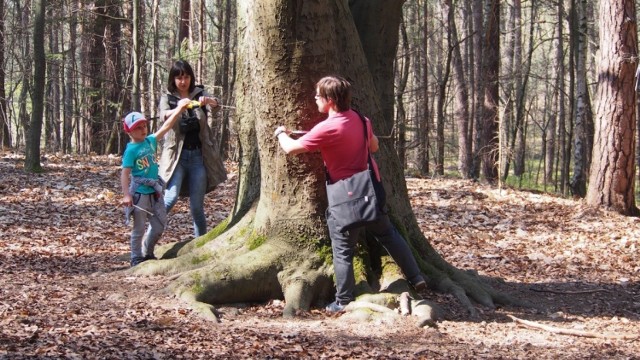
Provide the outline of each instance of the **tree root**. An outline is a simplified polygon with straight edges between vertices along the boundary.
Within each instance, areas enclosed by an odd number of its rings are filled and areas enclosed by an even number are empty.
[[[186,243],[174,244],[163,249],[163,260],[146,262],[132,269],[133,273],[140,275],[167,275],[170,282],[168,289],[185,301],[195,311],[207,320],[218,321],[212,304],[248,302],[259,302],[284,298],[286,302],[283,316],[294,316],[299,311],[308,311],[312,305],[324,303],[329,299],[333,286],[330,269],[315,253],[292,248],[288,243],[276,235],[261,243],[256,235],[241,221],[213,241],[205,236]]]
[[[358,321],[371,321],[375,319],[377,321],[397,321],[402,317],[411,316],[417,318],[415,322],[416,326],[420,327],[429,326],[435,326],[436,322],[443,318],[443,311],[437,304],[421,299],[412,299],[410,294],[407,291],[400,294],[383,292],[374,294],[365,294],[358,297],[356,301],[349,303],[345,308],[345,318]]]

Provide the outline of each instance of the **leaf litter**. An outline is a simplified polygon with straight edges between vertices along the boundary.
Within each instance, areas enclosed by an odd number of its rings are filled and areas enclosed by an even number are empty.
[[[203,358],[226,359],[362,359],[507,358],[603,358],[638,359],[640,341],[603,335],[640,335],[640,298],[639,219],[588,207],[581,201],[509,189],[500,189],[465,180],[407,178],[407,184],[414,212],[424,234],[443,257],[457,267],[476,273],[496,289],[536,304],[531,308],[505,307],[493,310],[477,306],[482,318],[472,321],[452,295],[427,290],[421,294],[446,309],[446,319],[434,327],[418,328],[409,317],[390,323],[361,323],[330,315],[319,309],[299,313],[295,319],[282,319],[283,300],[274,300],[268,303],[220,305],[216,310],[221,322],[213,323],[199,317],[164,289],[168,280],[160,276],[134,277],[127,273],[128,232],[120,204],[119,157],[55,155],[43,157],[43,174],[28,174],[23,171],[23,156],[5,151],[0,154],[0,284],[0,359],[54,358],[87,359],[184,359]],[[205,198],[208,220],[211,226],[224,219],[232,208],[237,178],[236,164],[227,163],[231,179]],[[189,239],[192,232],[188,204],[180,200],[170,215],[170,224],[160,244]]]

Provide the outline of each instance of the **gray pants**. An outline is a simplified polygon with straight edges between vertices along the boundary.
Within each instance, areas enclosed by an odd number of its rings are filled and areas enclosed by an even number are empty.
[[[353,259],[359,234],[362,229],[368,230],[381,244],[387,251],[398,265],[408,281],[412,284],[416,284],[423,279],[419,268],[407,243],[390,221],[388,215],[384,214],[377,221],[355,229],[342,233],[337,230],[333,216],[327,211],[327,221],[332,245],[333,261],[336,283],[336,300],[343,304],[355,300],[354,292],[355,284],[353,265]]]
[[[135,193],[133,197],[133,203],[142,209],[134,208],[133,215],[134,222],[130,240],[131,252],[131,260],[140,260],[149,256],[153,256],[155,245],[162,234],[167,223],[167,216],[163,198],[156,199],[156,194],[145,194]],[[145,227],[148,219],[149,225],[145,234]],[[149,213],[142,210],[143,209],[149,212]]]

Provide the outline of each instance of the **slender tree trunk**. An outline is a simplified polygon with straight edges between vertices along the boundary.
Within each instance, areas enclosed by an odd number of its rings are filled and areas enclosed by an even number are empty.
[[[469,94],[460,47],[461,46],[455,21],[454,13],[451,13],[448,22],[449,26],[450,42],[452,53],[453,70],[456,88],[454,92],[455,98],[454,118],[457,125],[458,153],[458,170],[463,178],[471,178],[470,168],[471,166],[471,142],[468,136],[470,115],[469,110]],[[452,0],[447,1],[448,6],[453,7]]]
[[[141,111],[141,104],[140,97],[141,99],[140,84],[141,72],[140,57],[141,53],[140,38],[140,0],[132,0],[132,11],[133,15],[131,20],[132,22],[132,53],[131,57],[133,70],[131,81],[132,92],[131,97],[131,104],[132,110]]]
[[[46,69],[48,70],[46,92],[47,101],[45,107],[45,149],[48,151],[58,151],[61,147],[60,120],[61,78],[62,80],[61,62],[58,58],[49,60],[50,66]],[[60,54],[60,45],[64,46],[59,38],[61,33],[60,29],[61,23],[52,23],[49,28],[49,52],[53,54]],[[49,7],[48,12],[48,18],[56,18],[60,16],[59,9]]]
[[[423,46],[422,53],[424,59],[421,64],[422,68],[422,74],[423,104],[422,115],[418,121],[418,134],[419,140],[418,161],[418,165],[421,175],[425,176],[430,173],[430,151],[429,134],[430,130],[429,123],[430,114],[429,105],[430,96],[429,87],[429,70],[428,66],[429,40],[429,2],[428,0],[423,0],[423,25],[422,34]]]
[[[443,16],[447,25],[444,29],[447,31],[447,44],[448,48],[444,59],[442,59],[444,63],[438,85],[438,95],[436,115],[436,137],[437,147],[435,170],[436,174],[440,175],[444,175],[445,141],[444,131],[445,123],[445,111],[444,111],[450,74],[453,49],[458,45],[453,43],[451,32],[452,23],[454,23],[454,7],[449,3],[446,2],[443,11]]]
[[[635,171],[634,167],[635,145],[634,138],[636,129],[634,76],[638,62],[637,23],[631,19],[636,19],[635,1],[630,0],[616,0],[600,3],[599,10],[600,48],[598,66],[599,81],[596,97],[596,115],[593,160],[589,178],[589,184],[586,200],[589,205],[609,207],[622,214],[631,215],[637,214],[634,195],[634,185]]]
[[[191,0],[180,0],[180,14],[179,25],[178,46],[179,49],[182,45],[183,41],[190,38],[190,32],[191,4]]]
[[[557,22],[556,63],[557,75],[555,95],[556,99],[557,125],[551,126],[549,130],[553,133],[553,140],[549,139],[553,149],[548,151],[549,163],[545,176],[548,182],[552,182],[554,171],[556,167],[554,161],[556,159],[555,154],[557,150],[559,154],[557,161],[557,166],[562,168],[565,161],[565,155],[564,150],[566,145],[565,122],[566,113],[565,112],[565,76],[564,49],[564,1],[559,1],[557,9]],[[566,180],[562,171],[559,178],[556,178],[556,190],[559,190],[561,194],[565,194],[565,188]]]
[[[205,0],[199,0],[198,25],[198,52],[197,71],[196,75],[198,79],[205,79],[205,70],[204,72],[205,64],[205,39],[206,41],[205,17],[206,7]]]
[[[34,5],[33,48],[33,60],[34,64],[33,83],[34,84],[31,98],[32,102],[32,112],[29,135],[25,150],[25,170],[33,172],[38,172],[43,171],[40,162],[40,139],[42,132],[42,128],[44,109],[44,96],[46,73],[45,40],[45,0],[35,0]]]
[[[157,67],[159,48],[159,6],[160,0],[153,0],[151,12],[151,35],[152,39],[151,42],[152,46],[151,51],[151,62],[149,78],[149,87],[151,94],[153,100],[162,92],[162,85],[160,85],[158,78],[158,65]],[[150,106],[149,112],[152,118],[157,117],[157,106]],[[150,101],[151,104],[156,105],[154,101]]]
[[[63,143],[62,147],[64,153],[71,153],[71,148],[73,131],[74,115],[74,103],[76,84],[76,61],[77,15],[77,8],[75,0],[69,1],[65,12],[69,19],[69,40],[68,38],[69,49],[63,57],[65,66],[64,87],[63,104],[63,125],[62,138]]]
[[[0,150],[7,148],[11,148],[12,144],[11,139],[11,135],[9,125],[9,120],[7,110],[6,93],[5,84],[6,78],[4,62],[5,64],[5,23],[4,16],[0,16]],[[0,15],[4,15],[4,1],[0,1]]]
[[[105,83],[104,102],[109,105],[104,109],[104,132],[109,134],[109,139],[105,144],[105,148],[99,153],[116,154],[121,153],[124,149],[125,145],[123,141],[119,141],[123,130],[121,125],[122,113],[127,109],[131,108],[130,95],[125,90],[122,65],[124,62],[122,55],[122,23],[118,20],[123,17],[117,2],[120,0],[108,0],[106,19],[105,40],[106,62],[104,71]],[[140,88],[143,81],[138,81]],[[140,105],[140,94],[138,100]],[[138,76],[141,76],[142,69]],[[142,56],[142,50],[139,55]]]
[[[47,83],[45,97],[47,100],[45,103],[45,150],[55,152],[60,150],[61,144],[60,122],[61,118],[60,112],[61,106],[61,81],[62,77],[61,64],[59,57],[54,59],[49,59],[49,65],[47,69]],[[54,23],[49,25],[48,31],[49,41],[49,52],[52,54],[59,54],[61,47],[65,46],[61,39],[62,27],[62,23]],[[49,18],[57,18],[61,16],[61,8],[48,7],[46,16]]]
[[[484,52],[485,48],[484,43],[484,23],[483,19],[484,15],[484,0],[472,0],[473,22],[474,27],[473,36],[474,48],[473,46],[474,56],[471,62],[475,67],[474,72],[475,76],[474,89],[474,102],[473,106],[474,110],[474,135],[472,177],[476,179],[480,177],[480,171],[482,160],[482,155],[485,150],[485,137],[483,136],[484,124],[484,103],[485,81],[486,75],[484,70],[486,59]]]
[[[573,176],[570,183],[571,191],[574,196],[584,197],[586,195],[589,166],[592,148],[592,140],[589,135],[589,129],[593,119],[587,81],[587,71],[586,64],[588,55],[587,52],[587,33],[588,27],[586,13],[586,0],[579,0],[577,11],[577,31],[576,38],[577,44],[575,56],[576,56],[576,83],[575,120],[574,159],[574,169]]]
[[[396,147],[400,161],[403,167],[406,168],[407,158],[406,159],[407,137],[407,120],[403,97],[406,89],[411,65],[411,57],[409,54],[408,37],[405,25],[402,22],[400,32],[402,41],[400,42],[399,53],[400,53],[396,62],[396,68],[398,72],[396,76],[396,87],[397,91],[395,96],[396,110],[396,116],[395,120],[397,125],[398,131]]]
[[[18,119],[22,129],[22,143],[27,144],[30,130],[30,118],[27,106],[28,96],[32,89],[32,61],[31,40],[32,38],[28,30],[30,26],[29,18],[31,13],[30,3],[21,4],[20,2],[15,2],[16,15],[20,20],[21,29],[18,31],[22,39],[22,47],[21,51],[22,55],[21,70],[21,88],[18,101]],[[20,145],[18,139],[21,135],[17,129],[16,145]]]
[[[486,58],[485,74],[486,78],[486,84],[484,93],[483,126],[483,143],[486,144],[482,152],[482,166],[483,174],[486,180],[492,183],[497,180],[498,136],[499,79],[500,49],[500,0],[489,0],[487,16],[487,26],[485,30],[485,47],[484,58]]]
[[[511,41],[508,45],[507,52],[509,55],[507,66],[505,72],[507,79],[505,78],[508,98],[505,107],[505,112],[502,123],[502,131],[501,138],[503,142],[503,147],[501,163],[501,170],[502,180],[506,181],[510,171],[511,163],[516,161],[515,159],[517,155],[516,146],[516,141],[518,137],[518,132],[522,132],[522,124],[518,124],[517,116],[518,100],[518,94],[522,84],[522,31],[521,0],[515,0],[513,5],[510,9]],[[525,169],[517,169],[515,164],[514,175],[520,176]]]
[[[519,15],[520,11],[520,0],[514,0],[513,5],[509,7],[509,20],[507,23],[505,42],[505,58],[502,64],[502,86],[504,89],[504,114],[500,122],[499,133],[500,131],[500,156],[499,161],[501,181],[505,182],[509,174],[512,158],[513,151],[510,141],[514,122],[515,106],[514,82],[517,76],[516,71],[520,68],[515,65],[516,61],[515,56],[516,46],[521,46],[520,29],[520,19]]]
[[[232,2],[229,0],[225,0],[224,23],[222,34],[222,42],[223,46],[222,59],[222,97],[223,103],[229,106],[233,104],[232,100],[233,98],[235,74],[233,68],[232,56],[236,53],[232,51],[232,41],[234,37],[232,33],[232,25],[235,21],[235,8],[231,6]],[[230,131],[230,111],[223,109],[221,116],[220,145],[220,154],[225,159],[230,157],[229,151]]]
[[[535,0],[531,0],[531,11],[529,33],[529,47],[527,57],[524,62],[522,71],[517,89],[516,106],[516,132],[513,137],[517,138],[516,143],[514,167],[514,174],[521,177],[525,171],[526,139],[526,134],[525,130],[526,124],[526,113],[525,109],[527,96],[527,88],[529,80],[534,50],[535,46],[534,39],[534,35],[535,25],[537,21],[537,9]]]

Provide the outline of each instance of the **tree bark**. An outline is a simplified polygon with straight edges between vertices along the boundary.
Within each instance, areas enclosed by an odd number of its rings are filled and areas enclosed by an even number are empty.
[[[598,82],[593,160],[589,178],[589,185],[586,200],[589,205],[609,207],[622,214],[632,215],[637,213],[634,195],[634,184],[635,172],[634,168],[635,146],[634,138],[636,127],[634,76],[638,61],[636,10],[634,0],[616,0],[607,2],[601,2],[599,7],[600,51],[598,72],[599,76]]]

